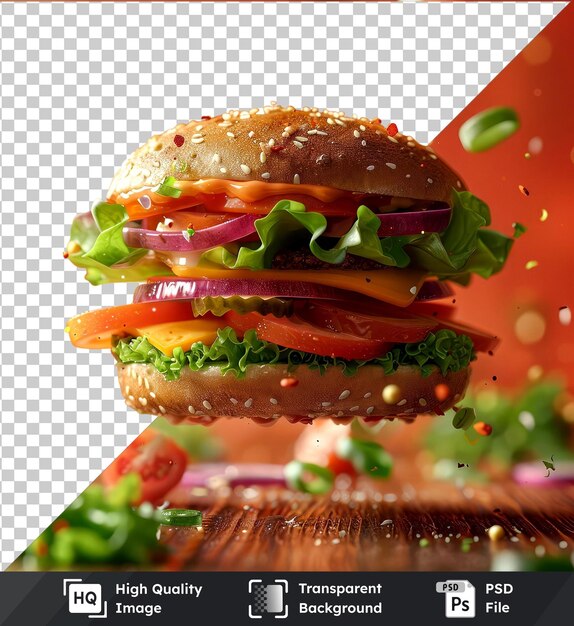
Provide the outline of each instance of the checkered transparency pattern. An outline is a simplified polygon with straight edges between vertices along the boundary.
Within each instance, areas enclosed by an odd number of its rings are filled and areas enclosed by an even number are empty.
[[[391,121],[423,142],[430,140],[565,5],[556,3],[437,3],[433,4],[323,3],[65,3],[0,3],[0,83],[1,339],[0,507],[1,563],[4,568],[135,436],[151,420],[126,409],[116,385],[113,361],[108,352],[74,350],[64,336],[65,319],[79,312],[127,302],[133,286],[91,287],[61,255],[74,213],[87,210],[103,193],[120,161],[151,134],[192,118],[233,107],[253,107],[276,99],[282,103],[339,108]]]

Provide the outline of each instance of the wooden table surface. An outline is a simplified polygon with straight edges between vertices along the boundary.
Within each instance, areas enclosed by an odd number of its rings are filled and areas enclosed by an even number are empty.
[[[444,570],[467,571],[489,570],[503,552],[530,558],[560,556],[567,559],[574,549],[574,487],[528,487],[502,483],[460,488],[448,483],[385,485],[384,491],[373,484],[365,483],[336,490],[329,496],[320,497],[297,494],[278,488],[243,488],[214,495],[203,495],[200,490],[186,496],[185,506],[202,510],[204,514],[203,530],[163,529],[162,542],[174,549],[168,567],[176,569],[201,570],[382,571]],[[491,541],[486,532],[494,523],[504,527],[506,538],[498,542]]]

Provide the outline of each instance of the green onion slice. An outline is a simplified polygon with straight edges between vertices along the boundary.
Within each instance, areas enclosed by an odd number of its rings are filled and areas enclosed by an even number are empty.
[[[177,198],[181,196],[182,191],[173,186],[176,180],[173,176],[167,176],[164,180],[158,187],[158,188],[154,190],[157,194],[168,197]]]
[[[287,464],[284,469],[285,479],[290,487],[303,492],[317,495],[327,493],[332,488],[334,481],[334,475],[330,470],[312,463],[308,463],[295,460]]]
[[[470,152],[480,152],[492,148],[515,133],[520,127],[519,119],[515,110],[508,107],[495,107],[483,111],[467,120],[459,129],[459,137],[462,144],[465,149]]]
[[[165,509],[160,512],[159,518],[160,524],[168,526],[202,526],[202,514],[199,510],[183,509]]]

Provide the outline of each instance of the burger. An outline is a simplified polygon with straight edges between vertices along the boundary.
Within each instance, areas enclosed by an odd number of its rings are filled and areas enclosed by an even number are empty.
[[[67,329],[73,345],[83,348],[110,349],[116,361],[120,388],[127,404],[136,411],[207,424],[221,417],[249,418],[266,425],[283,416],[292,422],[328,418],[344,423],[358,417],[368,422],[397,417],[409,420],[420,414],[442,414],[462,399],[476,354],[494,350],[497,338],[457,322],[451,283],[466,285],[475,273],[486,279],[504,266],[513,239],[490,229],[490,209],[467,190],[460,177],[429,148],[376,119],[351,117],[339,112],[274,105],[259,109],[235,110],[183,124],[151,138],[128,157],[114,177],[105,200],[74,219],[65,256],[84,271],[91,284],[137,281],[132,304],[84,313],[70,320]]]

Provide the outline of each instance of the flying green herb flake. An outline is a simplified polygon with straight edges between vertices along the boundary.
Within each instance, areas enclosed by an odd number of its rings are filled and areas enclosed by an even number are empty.
[[[513,236],[516,240],[518,238],[527,231],[527,228],[519,222],[517,222],[513,223],[513,225],[514,230]]]
[[[476,419],[476,413],[474,408],[469,407],[460,408],[456,413],[452,421],[453,428],[467,430],[472,426]]]
[[[175,198],[180,198],[182,191],[173,186],[176,180],[173,176],[167,176],[164,180],[154,191],[158,194],[163,196]]]
[[[419,546],[422,548],[425,548],[429,546],[430,544],[429,540],[426,538],[421,538],[419,542]]]
[[[550,461],[542,461],[547,471],[546,478],[550,477],[551,472],[556,470],[553,455],[552,455]]]
[[[182,231],[182,235],[185,240],[189,242],[191,237],[195,234],[195,230],[192,228],[188,228]]]
[[[467,553],[469,552],[473,543],[473,539],[471,538],[464,538],[462,541],[461,548],[462,552]]]

